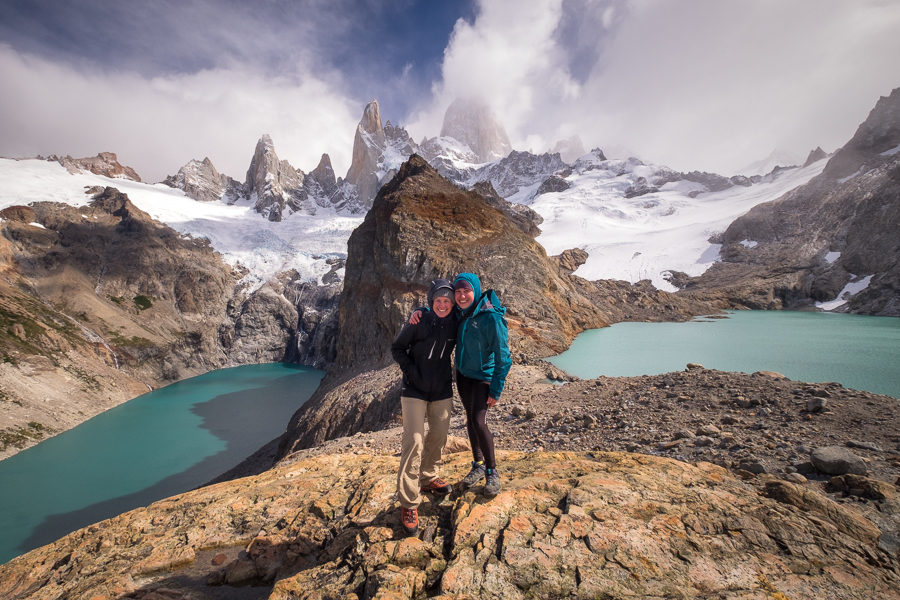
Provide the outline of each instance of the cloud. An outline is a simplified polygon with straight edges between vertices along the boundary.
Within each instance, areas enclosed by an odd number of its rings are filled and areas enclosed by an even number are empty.
[[[265,133],[271,134],[279,156],[307,172],[316,166],[323,151],[329,153],[338,175],[350,166],[350,142],[361,112],[357,102],[349,100],[324,79],[302,71],[280,76],[267,76],[245,67],[215,68],[186,74],[164,75],[148,78],[132,72],[113,72],[72,67],[17,52],[7,46],[0,46],[0,72],[4,76],[5,91],[0,100],[5,132],[0,141],[0,156],[63,154],[89,156],[101,151],[116,151],[121,163],[133,166],[146,181],[159,181],[191,159],[209,156],[219,171],[242,181],[258,138]]]
[[[881,0],[808,0],[747,2],[639,0],[562,0],[525,4],[510,0],[481,1],[474,23],[458,22],[444,55],[443,81],[434,87],[432,100],[418,112],[409,127],[424,135],[439,129],[444,109],[454,97],[479,92],[492,104],[516,148],[543,152],[557,141],[577,133],[588,147],[596,146],[685,170],[702,169],[730,174],[777,149],[802,158],[817,144],[830,151],[845,143],[878,100],[900,84],[900,35],[900,14],[895,4]]]
[[[535,110],[554,96],[564,97],[579,93],[568,72],[558,67],[564,58],[560,53],[562,49],[552,41],[561,16],[562,0],[537,3],[512,0],[481,2],[475,23],[458,20],[444,54],[442,80],[433,89],[433,99],[411,117],[410,129],[421,135],[435,135],[440,129],[446,107],[457,97],[480,96],[497,112],[505,126],[513,131],[525,131]]]

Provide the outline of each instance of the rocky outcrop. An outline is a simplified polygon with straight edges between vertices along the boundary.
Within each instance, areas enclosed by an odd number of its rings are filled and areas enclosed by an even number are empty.
[[[659,291],[647,282],[633,285],[623,281],[590,282],[572,275],[568,260],[548,256],[529,233],[475,192],[462,190],[443,178],[421,158],[413,155],[392,181],[383,187],[362,224],[353,233],[349,241],[344,289],[340,302],[336,358],[318,391],[295,413],[280,443],[280,456],[337,437],[383,428],[399,414],[398,374],[391,370],[390,343],[413,309],[424,304],[428,281],[466,271],[479,273],[484,289],[495,288],[506,307],[513,361],[521,363],[562,352],[578,332],[624,320],[677,320],[715,310],[711,305]]]
[[[580,266],[586,262],[588,255],[584,250],[577,248],[564,250],[560,255],[556,257],[563,269],[569,272],[575,272]]]
[[[17,600],[45,598],[214,598],[247,597],[281,599],[337,597],[388,598],[452,597],[457,598],[742,597],[843,600],[900,599],[900,567],[897,556],[879,546],[880,528],[860,513],[813,490],[771,477],[754,486],[709,463],[690,464],[653,456],[619,453],[500,453],[504,488],[498,496],[488,501],[478,489],[440,501],[426,501],[420,508],[420,535],[402,537],[394,498],[397,458],[389,455],[349,454],[325,455],[287,463],[260,475],[201,488],[84,528],[0,566],[0,596]],[[468,453],[447,456],[442,473],[456,483],[470,467]],[[895,502],[897,490],[884,489]]]
[[[453,138],[467,145],[474,153],[479,163],[486,163],[496,161],[507,156],[512,149],[507,133],[490,108],[482,99],[474,97],[456,99],[446,110],[440,135]]]
[[[552,175],[542,182],[535,195],[538,196],[547,193],[563,192],[571,187],[569,183],[562,177],[558,175]]]
[[[462,271],[479,272],[486,288],[495,288],[508,309],[512,350],[519,356],[564,349],[578,331],[608,323],[589,299],[564,278],[539,245],[497,209],[487,204],[478,194],[461,190],[446,180],[417,155],[404,164],[396,178],[383,187],[363,223],[350,236],[344,291],[340,302],[337,367],[358,369],[383,366],[390,362],[389,345],[397,329],[414,307],[421,305],[428,282],[437,277],[451,277]]]
[[[349,377],[343,377],[336,385],[332,383],[333,377],[326,381],[304,405],[292,417],[286,428],[286,432],[279,441],[277,452],[274,458],[278,459],[298,450],[315,447],[326,441],[361,433],[378,431],[400,421],[400,370],[395,365],[379,369],[367,370]]]
[[[226,319],[219,330],[220,341],[232,364],[249,364],[269,362],[290,362],[322,368],[334,362],[336,351],[337,325],[337,311],[341,288],[340,278],[326,275],[323,283],[305,281],[293,270],[270,280],[251,293],[240,291],[229,301]],[[343,266],[343,261],[336,260],[333,266],[335,270]]]
[[[217,171],[211,160],[207,157],[202,161],[192,160],[179,169],[176,175],[167,177],[163,183],[171,187],[183,190],[188,197],[201,202],[210,202],[222,200],[227,203],[232,203],[244,195],[244,190],[242,185],[231,178]]]
[[[86,171],[112,178],[122,178],[140,182],[141,178],[133,168],[119,164],[116,153],[108,152],[101,152],[96,157],[74,158],[70,156],[60,157],[52,156],[47,159],[57,161],[71,173]]]
[[[510,202],[501,197],[494,189],[489,181],[475,183],[471,190],[477,193],[490,205],[498,209],[502,212],[527,235],[537,237],[540,233],[539,225],[544,221],[538,213],[526,205]]]

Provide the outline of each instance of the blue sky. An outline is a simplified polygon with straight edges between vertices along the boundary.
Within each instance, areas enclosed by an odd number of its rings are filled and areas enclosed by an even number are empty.
[[[699,169],[731,174],[776,150],[801,159],[817,145],[831,152],[848,139],[878,99],[900,85],[900,4],[887,0],[681,0],[262,0],[250,3],[226,0],[0,0],[0,156],[13,157],[54,154],[89,155],[111,150],[149,181],[159,181],[191,159],[209,156],[220,171],[242,180],[258,137],[269,132],[281,158],[308,172],[327,151],[339,175],[349,167],[354,130],[367,100],[378,98],[383,119],[404,125],[417,141],[438,134],[445,108],[456,96],[483,95],[505,126],[515,149],[539,152],[576,133],[587,148],[600,146],[610,156],[632,155],[683,170]]]

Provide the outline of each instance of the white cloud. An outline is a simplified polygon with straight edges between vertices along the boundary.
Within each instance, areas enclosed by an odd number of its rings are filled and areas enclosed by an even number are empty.
[[[462,20],[457,22],[444,55],[443,80],[435,88],[433,101],[411,119],[410,127],[415,136],[434,135],[440,130],[445,109],[457,97],[482,96],[510,130],[528,135],[528,121],[542,104],[554,96],[561,98],[572,98],[578,96],[578,86],[559,65],[564,59],[552,38],[561,16],[562,0],[543,2],[520,2],[516,0],[494,0],[482,3],[474,25]]]
[[[434,99],[410,121],[416,135],[433,135],[440,125],[444,109],[454,97],[479,92],[491,103],[510,135],[515,148],[542,151],[576,132],[587,146],[633,153],[646,160],[686,170],[701,169],[731,174],[777,149],[803,157],[817,145],[830,152],[848,140],[879,98],[900,85],[900,14],[895,3],[878,0],[816,0],[725,2],[717,0],[564,0],[522,3],[514,0],[482,1],[475,23],[458,22],[444,57],[443,80],[433,88]]]
[[[330,154],[336,173],[341,174],[349,167],[352,135],[359,118],[360,107],[336,91],[326,81],[306,73],[267,78],[253,70],[236,66],[149,79],[133,73],[77,69],[19,53],[7,46],[0,46],[0,66],[5,90],[0,99],[5,131],[0,141],[0,155],[11,157],[50,154],[93,155],[101,151],[116,151],[121,162],[135,168],[146,181],[159,181],[191,159],[209,156],[219,171],[243,181],[257,140],[264,133],[271,134],[280,158],[307,172],[316,166],[323,151]]]
[[[847,141],[878,99],[900,83],[900,69],[894,57],[900,54],[900,13],[882,2],[761,1],[750,3],[725,3],[709,0],[675,3],[649,0],[630,4],[631,11],[615,33],[603,61],[599,62],[585,86],[584,98],[592,104],[574,108],[583,115],[593,111],[598,117],[586,126],[599,145],[605,139],[634,148],[644,158],[684,169],[703,168],[730,173],[778,148],[803,155],[819,144],[830,151]]]

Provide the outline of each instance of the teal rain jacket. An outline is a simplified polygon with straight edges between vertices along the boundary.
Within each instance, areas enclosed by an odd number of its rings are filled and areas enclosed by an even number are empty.
[[[508,344],[508,330],[504,315],[506,311],[493,290],[488,290],[479,296],[471,311],[464,311],[458,332],[455,361],[456,369],[464,375],[473,379],[490,382],[490,396],[498,400],[505,384],[506,376],[511,366],[511,359]],[[476,291],[480,293],[480,284]]]

